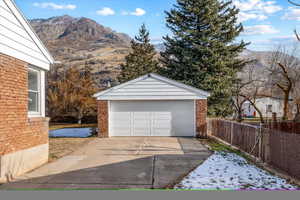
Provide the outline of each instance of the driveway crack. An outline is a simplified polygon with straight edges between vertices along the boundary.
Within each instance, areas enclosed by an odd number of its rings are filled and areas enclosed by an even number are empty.
[[[152,167],[152,189],[156,189],[154,188],[155,178],[155,167],[157,156],[155,155],[153,156]]]

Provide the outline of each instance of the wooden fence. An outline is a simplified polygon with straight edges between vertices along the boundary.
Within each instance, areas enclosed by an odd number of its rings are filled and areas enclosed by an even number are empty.
[[[211,137],[215,137],[220,139],[254,156],[262,161],[275,167],[287,173],[291,176],[300,179],[300,134],[291,133],[287,132],[283,132],[279,130],[272,129],[229,121],[216,119],[208,119],[208,135]]]
[[[270,122],[272,123],[268,123],[264,126],[267,128],[281,131],[286,132],[298,134],[300,134],[300,123],[288,122]]]

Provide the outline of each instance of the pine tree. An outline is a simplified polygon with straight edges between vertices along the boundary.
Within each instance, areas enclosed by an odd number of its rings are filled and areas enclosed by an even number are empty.
[[[131,48],[132,50],[130,54],[125,58],[126,62],[126,63],[121,65],[121,70],[122,70],[120,75],[118,78],[120,82],[125,82],[139,77],[148,73],[153,73],[158,71],[159,67],[159,63],[155,57],[156,55],[155,47],[150,43],[149,32],[146,28],[145,24],[143,24],[140,29],[139,31],[139,35],[134,37],[136,38],[135,39],[131,41]]]
[[[243,26],[237,23],[237,14],[240,11],[233,6],[231,1],[207,0],[177,0],[177,3],[171,11],[166,13],[167,27],[172,31],[172,37],[168,36],[164,37],[165,52],[161,53],[162,58],[161,60],[164,66],[162,73],[171,78],[204,90],[211,92],[212,96],[209,99],[209,114],[216,116],[226,116],[231,109],[230,105],[232,84],[236,77],[236,72],[240,70],[246,63],[238,58],[238,54],[243,51],[248,44],[235,41],[236,37],[243,31]]]

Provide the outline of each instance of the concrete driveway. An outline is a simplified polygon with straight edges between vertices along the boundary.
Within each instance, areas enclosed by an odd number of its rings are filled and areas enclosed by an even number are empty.
[[[150,189],[153,188],[164,188],[176,182],[186,175],[209,157],[211,153],[198,141],[192,138],[179,138],[127,137],[122,138],[96,139],[84,147],[68,156],[46,165],[34,171],[16,179],[13,183],[3,185],[1,189],[22,189],[43,188],[66,189],[117,189],[140,188]]]

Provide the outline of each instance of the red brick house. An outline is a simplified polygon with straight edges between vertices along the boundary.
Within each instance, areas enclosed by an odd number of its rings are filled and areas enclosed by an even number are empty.
[[[48,158],[48,118],[45,117],[45,73],[55,61],[35,33],[25,18],[15,4],[13,0],[0,0],[0,181],[4,182],[15,176],[20,175],[33,169],[47,162]]]
[[[146,136],[201,137],[206,137],[207,100],[209,93],[161,76],[156,74],[148,74],[144,76],[96,94],[94,96],[98,101],[98,115],[99,137],[124,136]]]

